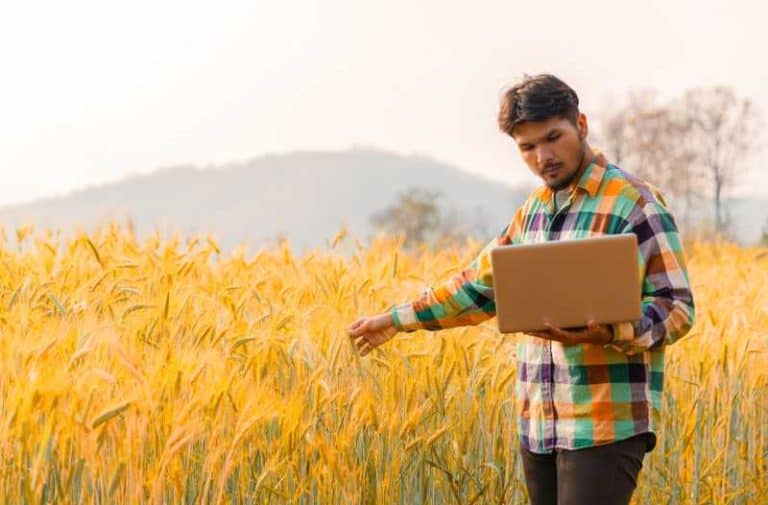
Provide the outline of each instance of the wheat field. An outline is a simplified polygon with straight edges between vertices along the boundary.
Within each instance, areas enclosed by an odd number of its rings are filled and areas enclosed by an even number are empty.
[[[458,271],[483,245],[468,239],[465,246],[431,252],[407,252],[400,237],[378,236],[367,249],[341,231],[327,248],[296,257],[287,243],[247,256],[242,249],[224,255],[213,240],[202,237],[137,239],[129,228],[113,225],[64,239],[60,233],[26,228],[13,231],[20,245],[2,245],[0,277],[0,503],[130,504],[153,503],[274,504],[498,504],[527,502],[517,450],[514,397],[514,336],[497,333],[494,319],[475,327],[403,334],[363,359],[358,356],[344,330],[358,316],[378,313]],[[697,309],[697,323],[686,338],[668,349],[659,446],[647,456],[633,504],[768,504],[768,250],[695,242],[686,246]]]

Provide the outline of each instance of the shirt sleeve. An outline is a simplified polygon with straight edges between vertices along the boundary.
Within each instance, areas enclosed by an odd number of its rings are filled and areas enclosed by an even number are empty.
[[[490,253],[494,247],[509,244],[512,224],[504,227],[501,233],[487,243],[466,268],[446,281],[434,287],[427,287],[418,298],[394,306],[389,310],[395,328],[401,332],[412,332],[420,329],[437,330],[461,326],[476,325],[495,316],[496,311]]]
[[[642,284],[641,304],[642,308],[642,318],[636,321],[611,324],[614,340],[608,346],[627,354],[636,354],[674,343],[688,333],[694,322],[695,310],[693,295],[690,287],[685,255],[674,219],[663,203],[663,198],[636,205],[631,212],[627,224],[622,231],[636,233],[638,240],[638,258]]]

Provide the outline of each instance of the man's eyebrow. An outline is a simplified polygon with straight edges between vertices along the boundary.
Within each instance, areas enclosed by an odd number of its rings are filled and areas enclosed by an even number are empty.
[[[544,140],[551,136],[552,134],[561,132],[561,128],[556,126],[548,130],[541,138],[536,140]],[[519,141],[518,144],[519,145],[531,144],[529,140],[526,140],[524,141]]]

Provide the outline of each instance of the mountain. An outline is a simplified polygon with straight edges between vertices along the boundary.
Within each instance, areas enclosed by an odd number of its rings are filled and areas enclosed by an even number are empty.
[[[211,234],[225,250],[244,243],[250,249],[274,244],[278,235],[288,239],[292,248],[300,253],[312,248],[326,246],[343,225],[360,241],[367,241],[374,232],[368,221],[370,215],[391,205],[399,192],[416,187],[440,191],[439,205],[444,212],[454,212],[459,225],[470,226],[482,221],[486,226],[476,229],[475,238],[488,239],[504,227],[528,194],[526,190],[466,173],[456,167],[421,156],[405,156],[371,148],[355,148],[345,151],[302,151],[257,157],[243,162],[203,168],[191,165],[177,166],[56,197],[13,206],[0,207],[0,223],[9,231],[22,224],[34,223],[37,228],[48,227],[70,230],[77,226],[90,229],[111,218],[123,222],[130,217],[139,235],[158,230],[165,234],[179,230],[185,237],[196,233]],[[742,243],[755,244],[768,222],[768,198],[736,198],[728,202],[735,237]],[[687,223],[677,211],[679,225],[695,227],[711,222],[711,206],[704,202],[691,213],[692,223]]]
[[[48,227],[68,229],[75,225],[91,228],[109,219],[123,222],[130,216],[138,233],[180,231],[185,237],[194,233],[212,234],[225,250],[242,243],[249,246],[249,250],[274,242],[278,234],[287,238],[294,249],[301,252],[309,248],[322,247],[346,224],[349,232],[362,240],[374,233],[368,222],[370,215],[392,204],[398,192],[417,187],[440,191],[440,209],[454,210],[460,223],[474,223],[485,215],[488,219],[488,233],[496,233],[507,223],[528,192],[463,172],[456,167],[421,156],[408,157],[370,148],[355,148],[342,152],[307,151],[265,156],[217,167],[177,166],[52,198],[0,208],[0,221],[8,231],[22,224],[34,223],[37,228]]]

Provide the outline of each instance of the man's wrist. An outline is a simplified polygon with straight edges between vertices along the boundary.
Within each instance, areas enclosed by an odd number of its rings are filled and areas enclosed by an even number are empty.
[[[600,327],[602,331],[599,333],[600,337],[600,341],[596,342],[599,346],[600,345],[606,346],[611,344],[615,339],[615,335],[614,335],[612,326],[609,324],[601,324]]]

